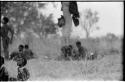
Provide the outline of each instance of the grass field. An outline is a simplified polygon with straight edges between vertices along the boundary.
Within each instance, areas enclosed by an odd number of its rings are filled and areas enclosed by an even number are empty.
[[[30,81],[35,80],[121,80],[122,78],[122,53],[120,52],[118,53],[114,52],[110,52],[111,49],[115,49],[116,50],[121,51],[122,47],[121,48],[122,44],[121,40],[117,40],[111,43],[105,40],[93,41],[95,40],[81,40],[82,44],[88,49],[94,50],[98,50],[97,51],[100,57],[95,60],[91,61],[92,60],[71,61],[61,61],[53,60],[60,55],[60,51],[59,50],[61,46],[60,44],[60,40],[56,39],[49,39],[44,41],[44,40],[37,39],[33,39],[32,43],[30,43],[30,45],[31,49],[36,53],[34,54],[38,57],[35,59],[29,60],[27,66],[26,66],[30,73],[30,77],[29,79]],[[16,78],[17,72],[17,68],[16,63],[12,61],[9,61],[5,63],[5,65],[11,76],[15,76]],[[10,52],[11,52],[16,49],[19,44],[24,42],[21,40],[16,40],[10,47]],[[74,42],[72,39],[72,43],[74,43],[75,39]],[[100,55],[104,55],[102,56],[101,57]]]

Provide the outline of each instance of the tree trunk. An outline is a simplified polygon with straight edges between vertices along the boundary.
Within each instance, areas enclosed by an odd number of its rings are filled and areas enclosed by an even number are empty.
[[[70,39],[71,32],[72,30],[71,31],[72,24],[72,20],[71,15],[69,11],[69,2],[62,2],[62,5],[63,15],[65,19],[65,25],[63,27],[62,31],[63,37],[62,44],[68,44]]]
[[[90,34],[90,32],[86,31],[86,38],[89,38]]]

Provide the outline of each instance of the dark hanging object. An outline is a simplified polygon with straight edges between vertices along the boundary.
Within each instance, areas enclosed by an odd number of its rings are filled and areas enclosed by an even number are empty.
[[[78,26],[79,24],[79,19],[74,16],[72,16],[73,21],[75,26]]]
[[[63,7],[61,6],[61,11],[63,11]],[[62,5],[62,1],[61,0],[61,5]]]
[[[72,20],[73,20],[75,26],[78,26],[79,24],[79,19],[77,18],[81,17],[79,15],[77,3],[76,1],[71,1],[69,4],[69,11],[72,16]]]
[[[65,19],[63,15],[61,15],[61,18],[58,18],[58,26],[61,27],[65,25]]]
[[[71,1],[69,4],[69,10],[70,14],[74,15],[79,18],[79,15],[77,3],[76,1]]]

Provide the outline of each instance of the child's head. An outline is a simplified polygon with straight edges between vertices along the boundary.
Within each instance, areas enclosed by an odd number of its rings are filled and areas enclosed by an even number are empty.
[[[20,50],[18,51],[23,51],[24,47],[21,43],[18,48]]]
[[[5,24],[7,24],[9,21],[10,20],[6,17],[3,17],[2,23]]]
[[[76,44],[77,47],[81,46],[81,42],[79,41],[77,41]]]
[[[24,47],[25,49],[29,49],[29,45],[27,43]]]

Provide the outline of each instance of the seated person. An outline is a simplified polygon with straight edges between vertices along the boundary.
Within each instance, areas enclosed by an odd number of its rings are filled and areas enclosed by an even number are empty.
[[[74,60],[78,60],[79,59],[79,55],[78,50],[74,49],[73,50],[72,59]]]
[[[17,68],[18,72],[17,78],[10,78],[10,81],[25,81],[29,79],[29,74],[30,76],[29,72],[25,67],[27,63],[27,59],[25,57],[24,51],[24,47],[21,43],[18,48],[18,54],[17,52],[13,54],[15,55],[11,54],[10,56],[10,59],[12,59],[17,62],[18,70]]]
[[[20,56],[23,56],[23,51],[24,47],[21,43],[18,48],[18,51],[15,51],[10,54],[10,58],[8,59],[13,60],[18,60],[16,59]]]
[[[30,75],[29,71],[25,68],[26,64],[27,64],[27,60],[25,58],[21,59],[21,60],[17,62],[18,70],[17,80],[20,81],[25,81],[29,79]]]
[[[18,71],[17,80],[20,81],[25,81],[29,79],[30,75],[29,71],[24,67],[20,67],[22,68],[18,67]]]
[[[21,45],[19,45],[18,49],[19,51],[11,54],[10,57],[10,59],[12,59],[17,62],[18,67],[19,66],[23,66],[26,65],[27,61],[23,52],[24,47],[21,43]]]
[[[34,58],[34,54],[31,49],[30,50],[28,45],[25,45],[24,48],[24,54],[26,59],[30,59]]]
[[[73,51],[73,46],[72,45],[68,45],[67,50],[66,48],[66,52],[69,60],[70,59],[71,60],[72,59]]]
[[[80,41],[77,41],[76,43],[77,49],[78,47],[79,58],[82,59],[80,58],[84,59],[86,57],[86,53],[84,52],[86,52],[85,48],[82,47],[84,46],[82,46]]]
[[[70,45],[68,47],[68,56],[72,56],[72,53],[73,47],[74,46]]]
[[[63,46],[61,49],[62,56],[65,58],[66,56],[67,58],[66,51],[66,47],[68,46]]]
[[[17,68],[18,73],[17,78],[14,78],[12,77],[8,80],[13,81],[24,81],[28,80],[30,75],[29,72],[25,67],[27,63],[27,59],[21,55],[25,55],[22,53],[22,48],[23,48],[21,44],[19,47],[19,53],[14,57],[14,61],[18,62],[17,63],[18,69]]]

